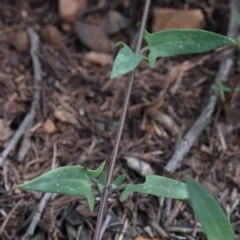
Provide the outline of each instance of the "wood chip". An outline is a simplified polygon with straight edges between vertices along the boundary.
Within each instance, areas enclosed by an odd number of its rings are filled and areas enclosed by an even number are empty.
[[[67,23],[73,23],[76,21],[78,12],[81,10],[85,9],[87,6],[87,0],[59,0],[58,11],[59,9],[59,15],[62,20]]]
[[[86,53],[83,58],[88,64],[97,66],[102,67],[108,65],[112,65],[113,63],[112,55],[104,53],[100,53],[92,51],[91,51],[87,53]]]
[[[54,117],[60,121],[67,123],[74,124],[72,125],[77,125],[78,123],[77,119],[75,117],[72,113],[70,113],[64,110],[56,110],[54,113]]]
[[[153,13],[153,23],[152,28],[153,32],[156,32],[169,29],[199,29],[203,28],[204,16],[201,10],[197,9],[185,10],[166,8],[165,9],[161,8],[154,8]]]
[[[56,128],[54,123],[51,119],[47,119],[44,124],[43,127],[43,128],[45,131],[46,132],[50,134],[51,133],[55,132]]]

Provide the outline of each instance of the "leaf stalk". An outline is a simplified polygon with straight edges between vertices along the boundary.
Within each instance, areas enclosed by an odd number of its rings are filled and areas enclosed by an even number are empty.
[[[133,82],[135,74],[135,70],[133,70],[130,74],[128,79],[122,110],[120,118],[114,145],[110,161],[110,165],[108,170],[107,181],[106,185],[101,195],[101,199],[99,212],[98,216],[93,240],[100,240],[100,233],[102,225],[106,207],[108,198],[111,191],[111,187],[110,186],[113,178],[113,174],[115,166],[117,156],[119,149],[120,142],[123,130],[124,123],[125,121],[131,93],[132,89]],[[145,2],[144,11],[138,36],[138,40],[136,45],[135,54],[139,54],[141,48],[143,36],[145,28],[149,10],[151,0],[146,0]]]

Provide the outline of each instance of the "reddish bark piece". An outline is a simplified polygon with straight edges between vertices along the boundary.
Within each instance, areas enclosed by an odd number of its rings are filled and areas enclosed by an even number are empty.
[[[55,132],[56,128],[54,123],[51,119],[47,119],[44,124],[43,127],[43,128],[45,131],[46,132],[50,134],[51,133]]]
[[[174,9],[168,8],[163,9],[161,8],[155,8],[153,11],[153,19],[152,32],[156,32],[168,29],[199,29],[203,28],[204,16],[201,10],[197,9],[185,10]]]
[[[104,53],[100,53],[92,51],[86,53],[83,58],[89,65],[93,65],[101,67],[104,66],[108,65],[112,65],[113,63],[112,55]]]
[[[68,112],[64,110],[56,110],[54,113],[54,117],[60,121],[63,122],[75,125],[79,124],[78,123],[78,122],[76,118],[73,114]]]
[[[65,22],[69,23],[73,23],[75,22],[77,17],[77,13],[81,10],[85,9],[87,6],[87,0],[59,0],[59,6],[58,4],[59,11],[59,15],[61,19]]]
[[[142,130],[143,130],[149,133],[154,133],[155,132],[155,128],[153,124],[149,123],[145,124],[142,128]]]
[[[110,41],[102,29],[98,26],[92,25],[78,21],[77,21],[74,26],[74,31],[79,40],[90,49],[97,52],[105,52],[109,53],[112,50]]]

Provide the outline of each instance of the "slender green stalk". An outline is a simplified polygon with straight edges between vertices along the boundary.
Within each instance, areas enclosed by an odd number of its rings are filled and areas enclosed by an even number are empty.
[[[112,156],[111,156],[109,169],[107,177],[107,183],[102,193],[99,212],[95,231],[93,240],[99,240],[100,234],[101,229],[108,198],[111,191],[110,186],[112,181],[114,169],[118,152],[124,124],[129,103],[130,96],[132,88],[134,78],[135,74],[135,70],[130,73],[126,88],[125,98],[124,99],[122,111],[117,131],[115,142],[113,149]],[[145,2],[144,11],[142,19],[141,26],[139,32],[138,39],[135,51],[136,54],[139,54],[141,48],[144,31],[146,23],[149,10],[149,8],[151,0],[146,0]]]

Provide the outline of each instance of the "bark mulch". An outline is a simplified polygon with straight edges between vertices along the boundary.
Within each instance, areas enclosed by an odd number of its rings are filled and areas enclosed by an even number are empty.
[[[30,239],[91,239],[95,227],[99,204],[99,195],[96,191],[96,209],[91,213],[84,198],[34,192],[26,192],[19,189],[17,185],[34,178],[58,166],[75,165],[79,164],[94,170],[104,161],[110,158],[122,105],[127,77],[123,76],[115,80],[109,80],[111,64],[101,66],[88,61],[85,57],[90,50],[79,42],[74,33],[61,31],[61,46],[57,48],[41,41],[38,54],[42,68],[42,81],[40,87],[40,98],[33,124],[25,139],[23,148],[21,140],[12,150],[0,167],[0,239],[29,239],[23,237],[36,216],[36,212],[42,204],[42,215]],[[174,151],[174,145],[179,135],[192,125],[200,113],[219,66],[220,58],[210,53],[204,55],[179,57],[158,60],[155,68],[151,71],[144,63],[140,66],[136,74],[128,113],[120,146],[120,151],[114,175],[125,174],[128,183],[143,183],[145,178],[141,174],[141,169],[137,171],[129,165],[129,159],[146,162],[154,173],[183,181],[188,174],[199,181],[218,199],[231,221],[238,236],[240,227],[240,194],[239,190],[240,178],[240,147],[239,122],[240,116],[239,93],[232,91],[226,94],[226,101],[218,104],[212,120],[185,158],[180,169],[172,175],[163,170]],[[0,6],[0,152],[4,150],[25,117],[30,112],[34,90],[33,81],[33,66],[28,46],[17,46],[26,43],[23,36],[15,35],[31,26],[39,33],[45,24],[52,24],[61,30],[61,23],[57,10],[57,2],[30,0],[28,17],[24,17],[24,11],[18,8],[15,1],[1,1]],[[115,193],[109,200],[109,207],[105,221],[107,228],[102,239],[188,239],[205,240],[204,235],[187,202],[167,199],[133,193],[123,204],[119,200],[119,193]],[[206,29],[226,35],[229,12],[228,1],[202,1],[198,3],[191,0],[190,8],[202,8],[207,20]],[[112,36],[112,41],[123,41],[131,43],[137,21],[141,18],[142,7],[130,6],[126,9],[116,4],[116,10],[120,11],[131,21],[130,27]],[[228,85],[232,90],[240,84],[238,62],[238,55],[236,51],[235,64],[229,77]],[[156,1],[155,4],[165,7],[184,8],[189,1],[165,1]],[[88,16],[88,22],[97,21],[103,15]],[[93,0],[89,2],[92,6],[96,4]],[[197,63],[192,67],[186,67],[192,63]],[[19,153],[21,148],[27,150]]]

